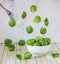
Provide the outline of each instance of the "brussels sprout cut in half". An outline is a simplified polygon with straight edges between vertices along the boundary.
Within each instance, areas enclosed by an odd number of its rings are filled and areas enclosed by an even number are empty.
[[[59,53],[53,53],[50,55],[54,58],[58,58],[59,57]]]
[[[47,31],[45,27],[41,27],[40,32],[42,34],[46,34]]]
[[[31,59],[32,58],[32,54],[30,52],[26,52],[24,55],[24,58],[27,59]]]
[[[16,25],[16,21],[17,20],[13,19],[11,20],[10,20],[8,24],[9,24],[10,27],[14,27]]]
[[[23,60],[24,59],[24,55],[22,54],[16,54],[16,58],[19,60]]]
[[[23,40],[19,40],[18,45],[20,46],[24,46],[25,45],[25,41]]]
[[[25,19],[27,15],[27,14],[24,10],[22,13],[22,17],[21,15],[22,19]]]
[[[5,46],[10,46],[12,44],[12,40],[10,39],[5,39],[4,42]]]
[[[26,32],[29,34],[31,34],[33,31],[32,25],[31,27],[30,25],[26,27]]]
[[[9,47],[8,45],[8,50],[10,51],[14,51],[15,50],[15,46],[14,45],[10,45]]]
[[[44,22],[45,26],[48,26],[49,24],[48,18],[45,18]]]
[[[35,23],[40,23],[41,21],[41,17],[39,16],[35,16],[33,20]]]
[[[36,5],[32,5],[30,8],[30,10],[33,14],[34,13],[38,10],[37,9]]]

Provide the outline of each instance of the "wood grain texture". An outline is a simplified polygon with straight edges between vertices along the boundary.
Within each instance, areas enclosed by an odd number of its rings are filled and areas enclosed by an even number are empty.
[[[31,59],[23,60],[21,61],[16,59],[16,54],[23,54],[28,51],[26,47],[27,46],[18,46],[17,44],[15,45],[16,47],[15,51],[11,52],[9,52],[8,48],[1,44],[0,45],[0,64],[60,64],[60,57],[55,59],[49,59],[45,57],[47,56],[39,57],[32,57]],[[54,53],[55,52],[60,53],[60,51],[56,46],[55,44],[52,44],[51,49]]]

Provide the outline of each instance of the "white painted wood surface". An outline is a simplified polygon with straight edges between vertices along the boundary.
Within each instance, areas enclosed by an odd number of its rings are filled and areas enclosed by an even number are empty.
[[[49,59],[45,56],[41,57],[32,57],[34,58],[27,60],[29,59],[20,61],[16,59],[16,54],[18,53],[22,53],[22,54],[26,52],[27,52],[27,50],[25,46],[20,46],[16,45],[16,48],[14,52],[9,52],[7,47],[6,47],[2,44],[0,44],[0,64],[60,64],[60,57],[55,59]],[[51,49],[54,53],[55,52],[60,53],[60,48],[59,50],[55,44],[52,44]]]

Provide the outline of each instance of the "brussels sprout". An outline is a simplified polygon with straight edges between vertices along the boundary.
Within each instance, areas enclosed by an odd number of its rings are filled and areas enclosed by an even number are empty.
[[[51,39],[49,38],[45,38],[45,39],[47,43],[47,45],[51,44]]]
[[[42,38],[43,37],[38,36],[34,39],[37,41],[41,40]]]
[[[34,5],[33,4],[30,8],[30,11],[33,13],[37,11],[37,7]]]
[[[5,46],[8,46],[12,44],[12,40],[10,39],[5,39],[4,42]]]
[[[15,46],[13,45],[9,45],[11,46],[8,46],[9,51],[14,51],[15,50]]]
[[[39,41],[40,46],[44,46],[48,44],[47,43],[44,38]]]
[[[10,20],[8,24],[9,24],[10,27],[14,27],[16,25],[16,21],[17,20],[13,19],[11,20]]]
[[[45,18],[44,22],[45,26],[48,26],[49,24],[48,18]]]
[[[50,55],[54,58],[58,58],[59,57],[59,53],[53,53]]]
[[[26,32],[29,34],[31,34],[33,31],[32,25],[31,27],[30,25],[26,27]]]
[[[33,45],[35,42],[35,40],[33,39],[29,39],[27,42],[27,44],[33,46]]]
[[[40,23],[41,21],[41,17],[39,16],[35,16],[33,20],[35,23]]]
[[[23,40],[19,40],[18,45],[20,46],[24,46],[25,45],[25,41]]]
[[[16,58],[19,60],[23,60],[24,58],[25,57],[21,54],[16,54]]]
[[[33,44],[33,46],[40,46],[39,42],[35,42],[37,43]]]
[[[24,19],[26,18],[27,14],[24,10],[21,17]]]
[[[45,27],[41,27],[40,32],[42,34],[46,34],[47,31]]]
[[[32,58],[32,54],[30,52],[26,52],[24,55],[24,58],[27,59],[31,59]]]

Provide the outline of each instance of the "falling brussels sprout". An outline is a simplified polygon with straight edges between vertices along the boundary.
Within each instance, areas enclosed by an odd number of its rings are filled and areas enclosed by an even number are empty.
[[[39,16],[35,16],[33,20],[35,23],[40,23],[41,21],[41,17]]]
[[[23,40],[19,40],[18,45],[20,46],[24,46],[25,45],[25,41]]]
[[[22,17],[21,15],[22,19],[25,19],[27,15],[27,14],[24,10],[22,13]]]
[[[14,27],[16,25],[16,21],[17,20],[13,19],[11,20],[10,20],[8,24],[9,24],[10,27]]]
[[[29,34],[31,34],[33,31],[32,25],[31,27],[30,25],[26,27],[26,32]]]
[[[49,24],[48,18],[45,18],[44,22],[45,26],[48,26]]]
[[[16,54],[16,58],[19,60],[23,60],[24,58],[23,54]]]
[[[33,46],[34,42],[35,44],[35,39],[29,39],[27,42],[27,44]]]
[[[30,8],[30,11],[33,13],[37,11],[37,9],[36,5],[32,5]]]
[[[30,52],[26,52],[24,55],[24,58],[27,59],[31,59],[32,58],[32,54]]]
[[[13,45],[9,45],[8,48],[9,51],[14,51],[15,50],[15,46]]]
[[[5,39],[4,42],[5,46],[8,46],[12,44],[12,40],[10,39]]]
[[[40,32],[42,34],[46,34],[47,31],[45,27],[41,27]]]

